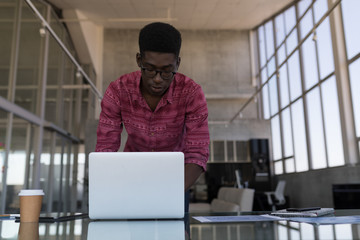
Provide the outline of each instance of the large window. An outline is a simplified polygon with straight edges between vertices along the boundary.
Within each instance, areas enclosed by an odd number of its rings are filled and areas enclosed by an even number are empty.
[[[358,91],[360,88],[360,59],[357,59],[354,63],[350,64],[349,68],[350,76],[351,87],[352,91],[351,94],[353,102],[353,106],[355,118],[356,128],[356,133],[359,138],[360,136],[360,95]]]
[[[359,10],[360,8],[360,1],[356,0],[347,0],[342,2],[341,6],[342,8],[343,24],[344,28],[346,47],[347,55],[349,66],[349,74],[351,90],[352,105],[353,109],[354,119],[356,130],[356,134],[358,141],[358,146],[360,146],[360,96],[359,94],[360,84],[360,33],[358,23],[360,20]]]
[[[360,31],[358,31],[359,26],[358,25],[360,18],[359,12],[360,6],[360,1],[356,0],[347,0],[341,2],[342,11],[345,36],[347,54],[349,59],[350,59],[359,54],[360,52]]]
[[[360,96],[358,92],[360,88],[360,33],[358,29],[360,1],[356,0],[345,0],[335,8],[342,8],[342,13],[348,64],[349,79],[339,78],[335,72],[335,55],[332,49],[337,49],[331,37],[335,34],[335,27],[330,24],[330,12],[327,0],[308,1],[304,0],[296,3],[263,24],[256,29],[258,40],[259,67],[257,75],[261,89],[262,117],[271,121],[272,139],[272,150],[275,174],[291,173],[344,165],[346,161],[344,154],[344,124],[340,119],[341,106],[339,86],[348,80],[351,87],[352,106],[356,131],[357,141],[360,141]],[[334,17],[333,21],[341,23],[342,19]]]
[[[87,114],[94,111],[96,96],[87,88],[83,86],[83,74],[77,74],[77,66],[67,55],[55,38],[44,29],[42,23],[25,1],[19,0],[2,0],[0,6],[0,143],[0,213],[17,213],[19,208],[18,193],[21,188],[43,188],[45,193],[42,211],[53,212],[51,211],[64,212],[77,211],[80,206],[76,195],[78,186],[76,166],[77,162],[78,144],[84,137],[84,123],[91,115]],[[59,20],[48,4],[34,0],[35,6],[47,21],[70,52],[74,52],[67,29]],[[87,68],[89,72],[94,72],[90,63]],[[82,165],[86,161],[82,158]],[[81,179],[82,184],[86,183]]]

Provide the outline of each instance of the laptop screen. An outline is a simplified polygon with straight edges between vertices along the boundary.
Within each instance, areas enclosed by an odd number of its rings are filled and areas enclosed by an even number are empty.
[[[167,219],[184,217],[184,154],[180,152],[95,152],[89,154],[89,217],[92,219],[156,219],[165,218]]]

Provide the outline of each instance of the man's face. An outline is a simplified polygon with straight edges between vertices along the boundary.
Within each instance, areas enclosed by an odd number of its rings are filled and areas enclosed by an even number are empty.
[[[165,53],[146,51],[141,56],[138,52],[136,58],[138,66],[142,69],[141,84],[141,91],[146,94],[149,94],[153,96],[162,96],[166,91],[170,85],[174,78],[174,74],[177,70],[179,66],[180,62],[180,58],[174,54],[170,53]]]

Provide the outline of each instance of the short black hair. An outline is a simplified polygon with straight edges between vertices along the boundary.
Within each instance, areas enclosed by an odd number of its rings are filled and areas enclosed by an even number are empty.
[[[169,24],[160,22],[155,22],[147,25],[142,28],[139,35],[139,46],[141,55],[146,51],[150,51],[166,53],[174,53],[178,58],[180,51],[181,45],[181,41],[182,41],[180,32],[176,28]]]

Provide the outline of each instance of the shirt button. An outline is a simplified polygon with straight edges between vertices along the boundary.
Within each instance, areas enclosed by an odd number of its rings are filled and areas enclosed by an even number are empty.
[[[154,152],[154,149],[152,149],[152,152]]]
[[[154,132],[153,133],[152,131],[151,136],[154,136]]]

